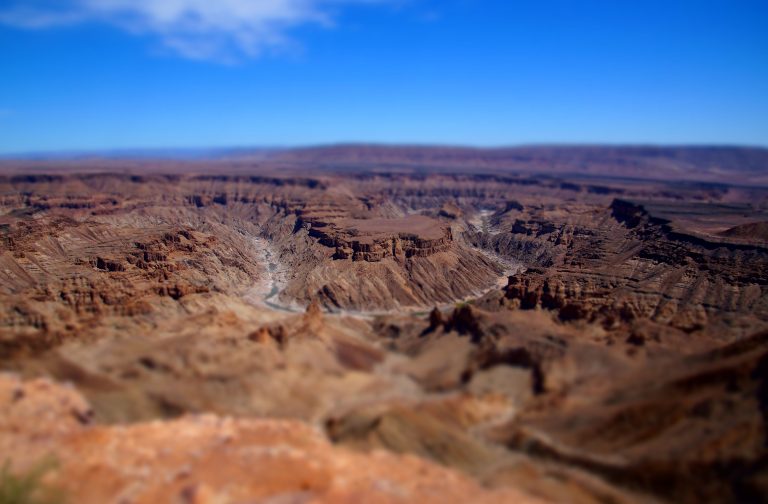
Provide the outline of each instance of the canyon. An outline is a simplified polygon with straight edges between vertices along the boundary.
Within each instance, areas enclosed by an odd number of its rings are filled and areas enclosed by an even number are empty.
[[[610,502],[762,502],[768,493],[768,184],[764,149],[696,148],[530,148],[493,150],[407,147],[341,146],[283,151],[252,159],[247,153],[209,160],[98,159],[0,162],[0,432],[0,452],[20,474],[51,455],[58,462],[43,481],[79,502]]]

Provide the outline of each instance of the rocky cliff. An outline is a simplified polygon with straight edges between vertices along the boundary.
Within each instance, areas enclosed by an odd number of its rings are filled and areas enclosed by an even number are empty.
[[[509,232],[485,238],[501,251],[534,266],[525,273],[510,277],[505,296],[524,309],[541,308],[557,310],[562,320],[586,320],[610,327],[643,319],[651,319],[689,332],[708,326],[709,319],[737,314],[749,314],[760,320],[768,320],[768,285],[765,280],[768,273],[768,251],[758,244],[732,243],[716,238],[712,239],[676,228],[666,219],[654,217],[641,205],[622,200],[614,200],[607,209],[597,214],[596,225],[587,226],[577,221],[549,221],[515,218],[511,223]]]

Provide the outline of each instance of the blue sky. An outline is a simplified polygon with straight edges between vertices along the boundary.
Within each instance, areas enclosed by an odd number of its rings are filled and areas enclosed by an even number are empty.
[[[0,0],[0,153],[62,150],[305,145],[344,142],[431,143],[497,146],[536,143],[627,143],[768,145],[768,2],[744,0],[589,1],[433,0]]]

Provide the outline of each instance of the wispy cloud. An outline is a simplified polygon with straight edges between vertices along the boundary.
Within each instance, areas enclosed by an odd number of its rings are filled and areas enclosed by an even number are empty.
[[[11,0],[9,5],[0,8],[0,23],[20,28],[41,29],[58,26],[69,26],[87,22],[107,23],[134,33],[147,33],[157,36],[167,48],[187,59],[227,60],[258,57],[268,50],[282,48],[291,44],[290,31],[298,26],[310,24],[331,26],[340,8],[354,4],[376,4],[389,3],[394,0]]]

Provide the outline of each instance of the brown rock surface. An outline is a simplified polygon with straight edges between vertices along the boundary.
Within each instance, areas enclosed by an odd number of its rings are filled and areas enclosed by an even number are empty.
[[[768,241],[768,222],[755,222],[757,223],[742,224],[728,229],[720,233],[721,236],[747,239],[763,241]]]
[[[121,174],[98,173],[116,165],[97,161],[43,165],[49,172],[0,176],[0,365],[32,382],[7,381],[0,442],[20,471],[53,450],[63,463],[51,479],[79,497],[74,481],[93,482],[83,499],[214,500],[320,501],[434,498],[503,501],[520,490],[555,502],[758,501],[765,488],[764,330],[768,329],[768,250],[750,226],[768,220],[768,190],[743,182],[761,179],[759,154],[727,150],[609,149],[476,151],[408,148],[389,150],[343,148],[248,160],[185,163],[125,161]],[[647,180],[672,162],[679,176],[704,170],[711,183]],[[636,179],[610,177],[622,165],[644,175]],[[726,166],[741,185],[725,183],[714,166]],[[37,380],[40,376],[74,385],[77,391]]]
[[[651,369],[643,368],[613,375],[610,381],[586,380],[561,401],[553,402],[521,415],[495,434],[507,444],[548,459],[589,469],[631,488],[650,490],[675,502],[700,502],[705,499],[726,502],[761,502],[768,493],[766,401],[768,386],[768,334],[760,333],[737,343],[712,351],[659,363]]]
[[[510,489],[487,490],[457,473],[411,456],[398,456],[383,452],[360,454],[333,447],[318,431],[300,422],[281,420],[247,420],[217,417],[212,415],[185,417],[174,421],[107,427],[89,426],[88,406],[74,390],[41,380],[27,382],[5,375],[0,378],[0,451],[8,456],[13,468],[21,472],[46,456],[54,456],[59,466],[46,478],[45,483],[74,496],[79,503],[133,502],[138,503],[176,502],[219,503],[252,501],[265,502],[342,502],[421,503],[505,502],[534,503],[540,500]]]
[[[750,330],[757,330],[768,318],[768,286],[765,280],[768,275],[768,251],[758,244],[733,243],[709,240],[691,232],[676,229],[668,220],[654,217],[641,205],[614,199],[608,212],[595,210],[594,217],[598,225],[580,223],[568,215],[551,218],[551,223],[543,227],[530,220],[515,219],[509,234],[491,237],[502,251],[536,265],[527,272],[511,277],[505,295],[524,309],[539,307],[558,311],[562,320],[589,320],[611,329],[647,319],[690,333],[709,329],[715,337],[724,336],[717,320],[749,313],[755,320]]]

